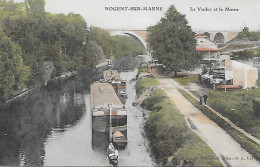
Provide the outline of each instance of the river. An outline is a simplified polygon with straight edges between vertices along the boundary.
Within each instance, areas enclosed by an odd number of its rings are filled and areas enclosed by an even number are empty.
[[[92,139],[91,116],[90,104],[89,85],[93,80],[87,82],[79,77],[70,79],[46,88],[41,88],[35,91],[33,95],[28,96],[6,108],[1,110],[0,133],[0,165],[17,166],[29,165],[52,166],[108,166],[109,163],[106,157],[106,151],[103,149],[97,149],[93,150],[92,145]],[[135,77],[135,72],[121,72],[122,78],[127,80],[127,90],[128,98],[126,101],[126,106],[128,113],[128,146],[123,150],[119,150],[119,166],[151,166],[155,164],[150,157],[148,142],[143,135],[143,119],[142,112],[136,108],[132,106],[132,102],[135,101],[135,90],[134,86],[135,82],[130,82],[131,78]]]

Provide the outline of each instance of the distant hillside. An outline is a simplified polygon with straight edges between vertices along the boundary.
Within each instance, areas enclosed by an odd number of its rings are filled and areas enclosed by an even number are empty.
[[[230,41],[230,42],[239,41],[259,41],[260,39],[260,32],[258,31],[249,31],[249,29],[245,27],[235,38]]]

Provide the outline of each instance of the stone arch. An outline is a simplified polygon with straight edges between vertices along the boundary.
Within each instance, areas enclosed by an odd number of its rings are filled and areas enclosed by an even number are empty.
[[[131,31],[116,31],[111,33],[112,36],[119,35],[128,35],[132,37],[136,40],[141,44],[142,48],[144,54],[149,54],[148,50],[147,49],[147,44],[144,39],[137,34]]]
[[[202,33],[205,35],[210,39],[210,34],[211,33],[207,32]]]
[[[223,33],[218,32],[218,33],[215,34],[214,41],[217,43],[224,43],[225,42]]]

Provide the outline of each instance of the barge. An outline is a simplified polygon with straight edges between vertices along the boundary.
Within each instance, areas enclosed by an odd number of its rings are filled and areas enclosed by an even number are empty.
[[[110,114],[111,116],[111,125],[112,133],[119,131],[127,138],[127,111],[125,107],[120,100],[115,92],[114,88],[108,83],[95,82],[90,86],[91,94],[91,101],[92,123],[92,133],[93,141],[100,140],[100,137],[96,136],[96,134],[98,134],[104,136],[108,136],[110,131]]]
[[[120,74],[115,70],[109,69],[111,70],[105,70],[103,73],[103,78],[105,82],[110,83],[111,83],[114,89],[120,90],[125,89],[126,85],[126,81],[121,79]]]

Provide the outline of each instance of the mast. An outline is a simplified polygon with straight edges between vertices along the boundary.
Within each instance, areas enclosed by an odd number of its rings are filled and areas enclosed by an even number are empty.
[[[109,127],[110,125],[109,130],[109,140],[111,144],[112,141],[112,106],[111,105],[113,104],[109,104]]]

